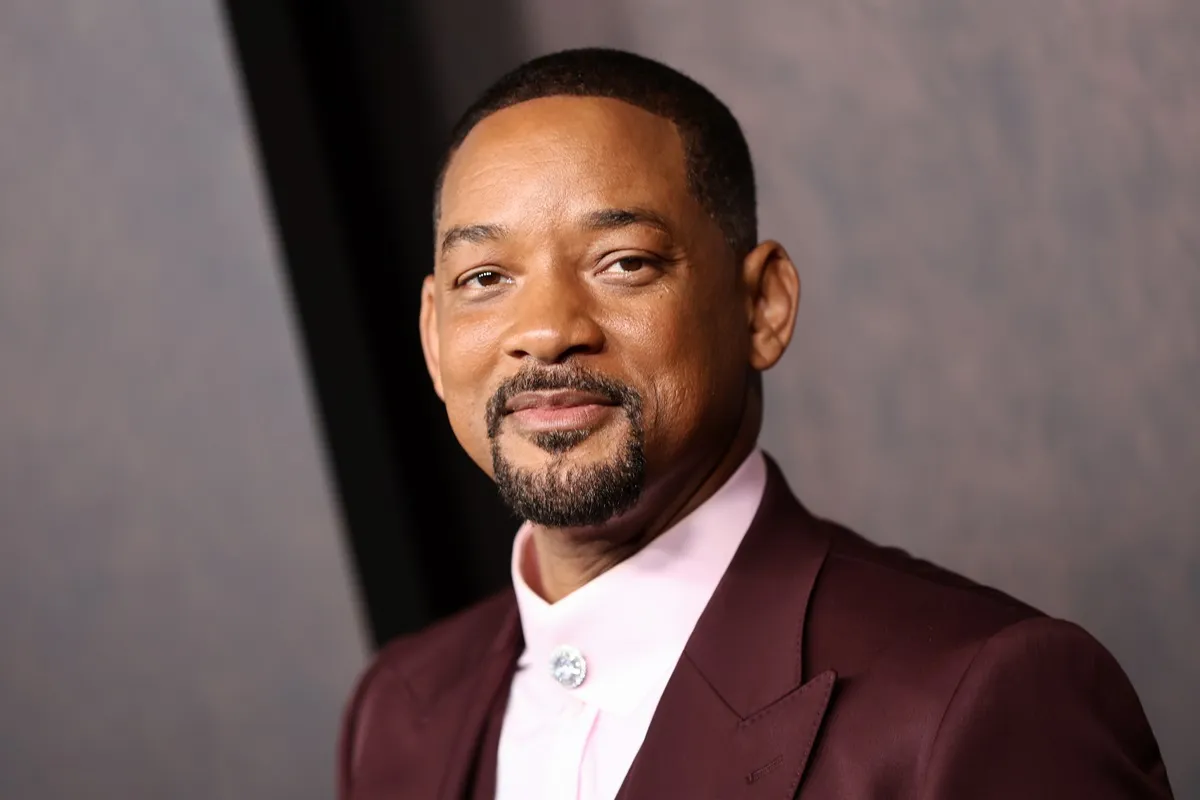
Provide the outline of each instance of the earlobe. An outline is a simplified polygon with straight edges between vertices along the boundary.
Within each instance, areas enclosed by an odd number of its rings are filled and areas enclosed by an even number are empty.
[[[781,358],[792,338],[800,296],[800,282],[798,273],[786,251],[777,241],[765,241],[749,253],[743,263],[743,273],[747,282],[750,330],[750,364],[755,370],[763,371],[772,367]]]
[[[420,337],[427,369],[432,380],[434,389],[440,399],[444,400],[440,369],[439,339],[437,329],[437,314],[434,284],[434,277],[431,273],[424,279],[421,292],[421,303],[419,319]]]

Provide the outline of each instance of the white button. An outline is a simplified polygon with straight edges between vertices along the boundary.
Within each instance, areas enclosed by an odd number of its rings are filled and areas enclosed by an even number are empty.
[[[550,666],[551,676],[561,685],[565,688],[572,689],[579,687],[585,680],[587,672],[587,665],[583,655],[577,648],[567,645],[562,645],[555,649],[550,660]]]

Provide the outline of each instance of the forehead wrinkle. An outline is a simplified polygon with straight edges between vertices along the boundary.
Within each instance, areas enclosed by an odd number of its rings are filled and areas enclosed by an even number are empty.
[[[548,204],[562,204],[566,199],[552,200],[548,189],[557,187],[560,195],[565,194],[566,186],[554,187],[554,184],[569,184],[570,180],[546,180],[546,172],[561,173],[566,171],[561,157],[543,155],[518,159],[505,159],[506,153],[486,150],[481,154],[474,156],[478,164],[468,162],[454,174],[449,174],[443,190],[442,219],[455,216],[484,218],[482,222],[465,221],[449,228],[482,226],[504,229],[507,234],[514,226],[504,221],[504,216],[511,213],[515,205],[527,206],[520,215],[523,220],[532,212],[528,206],[536,205],[539,212]],[[538,169],[538,174],[532,178],[528,173]]]

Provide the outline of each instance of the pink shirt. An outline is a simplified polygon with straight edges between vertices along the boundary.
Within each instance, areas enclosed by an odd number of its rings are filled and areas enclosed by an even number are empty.
[[[499,742],[497,800],[610,800],[615,797],[644,738],[657,705],[687,641],[757,512],[766,484],[765,460],[756,449],[717,492],[688,516],[637,553],[553,605],[546,602],[529,588],[519,566],[531,542],[528,524],[518,531],[513,548],[512,574],[526,646],[513,681]],[[550,661],[564,644],[583,659],[587,669],[582,683],[571,689],[569,679],[555,680]]]

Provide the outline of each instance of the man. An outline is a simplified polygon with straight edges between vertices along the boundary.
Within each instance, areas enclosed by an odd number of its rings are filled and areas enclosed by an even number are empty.
[[[756,446],[763,411],[761,373],[779,361],[791,338],[800,294],[798,273],[780,243],[757,241],[754,180],[747,144],[729,110],[700,85],[661,64],[614,50],[577,50],[536,59],[501,79],[464,115],[455,132],[437,191],[435,268],[423,285],[420,330],[430,374],[459,441],[524,519],[512,552],[513,589],[383,650],[360,683],[347,711],[340,755],[340,797],[649,800],[665,798],[1134,798],[1171,796],[1158,748],[1132,687],[1112,657],[1086,633],[1009,598],[812,516],[795,500],[778,469]]]

